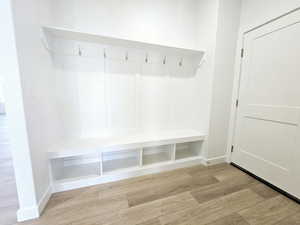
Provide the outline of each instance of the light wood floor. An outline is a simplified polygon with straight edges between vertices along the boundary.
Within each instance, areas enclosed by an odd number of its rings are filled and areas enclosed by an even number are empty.
[[[0,225],[11,225],[16,223],[16,212],[18,208],[18,204],[16,188],[15,182],[12,162],[9,145],[8,128],[6,117],[0,114]]]
[[[40,219],[23,223],[27,225],[141,225],[300,225],[300,205],[288,199],[228,164],[222,164],[210,167],[198,166],[154,175],[150,175],[132,179],[56,194],[51,199],[43,215]]]

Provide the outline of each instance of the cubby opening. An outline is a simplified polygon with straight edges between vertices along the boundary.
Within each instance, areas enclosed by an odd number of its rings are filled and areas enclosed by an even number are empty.
[[[201,152],[202,141],[196,141],[196,142],[192,142],[182,143],[176,144],[176,148],[175,159],[178,160],[183,159],[200,156]]]
[[[101,176],[101,167],[99,155],[95,154],[91,154],[89,155],[79,156],[75,156],[62,158],[52,159],[52,172],[54,180],[58,181],[72,179],[81,179],[86,178],[97,177]]]
[[[174,146],[176,145],[161,145],[163,146],[148,147],[143,149],[143,165],[149,165],[163,162],[170,161],[172,158],[173,153],[174,155]]]
[[[103,152],[102,155],[102,165],[103,173],[108,173],[124,169],[134,168],[139,166],[140,164],[140,149],[134,149],[132,150],[125,150],[119,151]]]

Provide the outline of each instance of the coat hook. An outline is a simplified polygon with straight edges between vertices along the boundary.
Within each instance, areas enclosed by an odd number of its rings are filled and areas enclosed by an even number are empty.
[[[78,55],[81,56],[82,56],[82,52],[79,44],[78,49]]]
[[[163,63],[165,66],[166,62],[166,55],[163,60]]]
[[[179,63],[180,68],[182,65],[183,67],[183,59],[182,57]]]
[[[128,60],[128,52],[126,52],[125,59],[127,62]]]
[[[145,62],[148,63],[148,52],[146,55]]]
[[[106,53],[106,49],[104,47],[103,57],[106,58],[107,57]]]

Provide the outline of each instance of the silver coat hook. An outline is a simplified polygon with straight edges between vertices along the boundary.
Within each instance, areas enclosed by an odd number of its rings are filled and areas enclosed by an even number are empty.
[[[166,55],[163,60],[163,63],[165,66],[166,62]]]
[[[79,44],[78,49],[78,55],[81,56],[82,56],[82,52]]]
[[[126,52],[125,59],[127,62],[128,60],[128,52]]]
[[[106,49],[104,49],[103,53],[103,57],[106,58],[107,57],[106,53]]]
[[[179,63],[180,68],[182,65],[183,67],[183,59],[182,57]]]
[[[148,52],[146,55],[145,62],[148,63]]]

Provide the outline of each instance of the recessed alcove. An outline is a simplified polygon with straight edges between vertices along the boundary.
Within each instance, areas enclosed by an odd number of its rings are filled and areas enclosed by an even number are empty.
[[[52,160],[51,165],[58,175],[60,170],[66,171],[62,177],[57,176],[53,177],[59,184],[67,182],[68,177],[78,177],[77,181],[83,185],[92,173],[100,180],[108,176],[112,177],[129,171],[139,171],[145,168],[153,168],[154,172],[156,165],[170,165],[180,158],[201,160],[201,145],[197,150],[197,154],[192,154],[194,150],[187,148],[185,154],[183,149],[175,150],[175,144],[190,141],[197,141],[202,142],[205,138],[205,126],[201,125],[201,104],[195,100],[201,98],[200,85],[201,75],[198,71],[205,52],[200,50],[186,49],[128,40],[54,27],[43,27],[43,44],[51,55],[56,83],[61,127],[61,140],[49,149],[49,156]],[[66,157],[77,157],[77,165],[66,165]],[[96,154],[90,163],[79,159],[88,154]],[[60,165],[53,162],[61,160]]]

